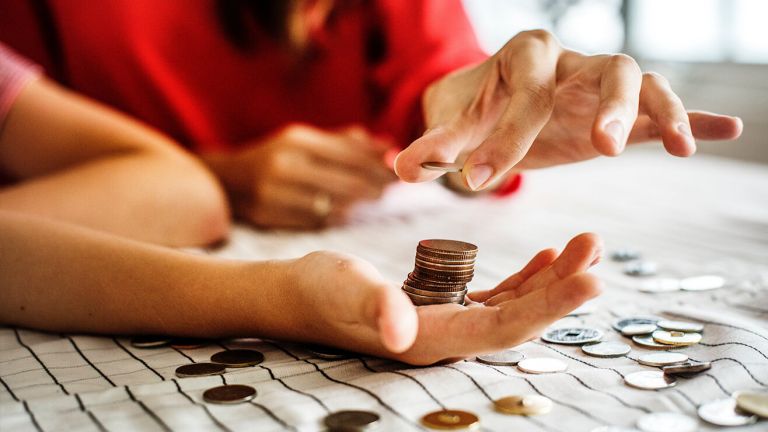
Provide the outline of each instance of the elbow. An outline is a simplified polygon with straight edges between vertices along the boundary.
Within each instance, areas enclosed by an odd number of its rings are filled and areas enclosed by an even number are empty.
[[[231,218],[226,196],[219,184],[211,177],[207,182],[199,184],[187,195],[188,201],[187,211],[182,217],[186,222],[185,233],[176,246],[200,246],[209,245],[224,240],[230,231]]]

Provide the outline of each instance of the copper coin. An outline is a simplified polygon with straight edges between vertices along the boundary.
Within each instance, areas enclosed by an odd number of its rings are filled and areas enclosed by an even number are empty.
[[[668,375],[680,375],[684,376],[693,375],[711,369],[711,362],[697,362],[689,361],[684,363],[674,365],[666,366],[662,368],[663,372]]]
[[[211,362],[225,365],[226,367],[235,368],[254,366],[264,362],[264,355],[259,351],[247,349],[235,349],[233,350],[227,350],[219,352],[211,356]]]
[[[445,270],[462,270],[466,271],[474,269],[474,262],[470,263],[459,263],[455,264],[443,262],[433,262],[420,259],[417,257],[415,261],[415,266],[429,269],[438,271]]]
[[[353,355],[351,352],[331,347],[320,345],[310,345],[306,347],[308,351],[317,357],[327,360],[335,360],[346,359],[352,357]]]
[[[256,391],[253,387],[246,385],[223,385],[206,390],[203,394],[203,400],[210,403],[223,404],[236,404],[246,402],[254,399],[256,395]]]
[[[137,336],[131,339],[131,346],[138,348],[157,348],[167,346],[171,342],[170,338],[163,336],[146,335],[144,336]]]
[[[181,378],[216,375],[224,373],[226,369],[225,365],[212,363],[194,363],[181,366],[178,367],[175,371],[176,376]]]
[[[361,432],[375,428],[378,424],[380,419],[379,415],[370,411],[348,410],[334,412],[328,415],[324,418],[324,423],[330,432]]]
[[[479,418],[474,414],[466,411],[456,410],[443,410],[430,413],[422,417],[421,421],[424,426],[435,429],[448,430],[471,429],[479,427]]]
[[[456,173],[461,172],[463,167],[462,164],[445,162],[423,162],[421,165],[422,168],[429,170],[447,172]]]
[[[456,255],[472,255],[478,253],[478,247],[473,244],[461,241],[441,239],[429,239],[425,240],[421,240],[416,248],[426,251],[443,254]]]
[[[204,339],[190,338],[173,338],[170,343],[172,348],[181,349],[196,349],[204,347],[210,344],[210,341]]]
[[[405,292],[411,300],[414,305],[419,306],[424,306],[438,304],[451,304],[449,303],[464,305],[464,295],[457,297],[434,297],[422,296],[408,292]]]
[[[497,411],[508,414],[531,416],[545,414],[551,411],[553,404],[550,399],[539,395],[532,394],[520,396],[510,396],[495,400],[494,405]]]
[[[445,265],[454,265],[465,266],[474,265],[475,261],[475,257],[467,257],[463,258],[457,257],[435,256],[434,254],[426,253],[420,252],[422,251],[417,251],[416,256],[416,261],[434,264]]]
[[[455,297],[464,296],[468,291],[466,288],[460,291],[452,292],[454,291],[435,291],[423,290],[414,288],[407,285],[402,286],[402,290],[413,294],[431,297]]]

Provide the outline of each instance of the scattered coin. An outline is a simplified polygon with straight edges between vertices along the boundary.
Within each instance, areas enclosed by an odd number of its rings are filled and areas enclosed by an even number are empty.
[[[690,358],[686,354],[675,352],[660,352],[656,353],[652,353],[644,355],[638,358],[638,362],[644,365],[658,367],[680,364],[685,362]]]
[[[677,365],[666,366],[662,368],[664,373],[668,375],[679,375],[683,376],[694,375],[701,372],[711,369],[711,362],[697,362],[689,361],[684,363]]]
[[[155,336],[149,335],[147,336],[137,336],[131,339],[131,346],[138,348],[157,348],[167,346],[171,342],[170,338],[162,336]]]
[[[625,262],[640,259],[642,254],[637,250],[629,248],[618,249],[613,251],[610,256],[613,261],[620,262]]]
[[[625,376],[624,380],[627,385],[640,389],[644,389],[651,390],[668,388],[674,386],[676,383],[676,379],[670,376],[665,375],[662,371],[642,371],[629,374]]]
[[[234,404],[246,402],[252,400],[256,395],[256,391],[253,387],[246,385],[223,385],[206,390],[203,394],[203,398],[206,402],[220,404]]]
[[[764,418],[768,418],[768,392],[748,391],[739,391],[734,395],[738,408],[744,411]]]
[[[644,335],[653,333],[657,328],[657,324],[631,324],[622,328],[621,333],[626,336]]]
[[[190,377],[207,376],[221,374],[225,372],[226,368],[224,365],[212,363],[194,363],[177,367],[175,371],[176,376],[180,378]]]
[[[652,336],[648,335],[639,335],[631,337],[633,341],[637,344],[647,348],[658,349],[662,349],[666,350],[675,348],[675,345],[671,345],[661,344],[655,341]]]
[[[630,325],[645,324],[651,324],[655,325],[660,319],[660,318],[652,316],[637,316],[635,317],[629,317],[621,318],[613,322],[612,326],[616,331],[621,332],[623,328]]]
[[[656,413],[650,413],[643,416],[638,419],[637,424],[638,428],[644,432],[696,432],[700,423],[694,418],[684,414],[673,412],[658,412]]]
[[[686,346],[695,344],[701,341],[702,337],[700,333],[689,333],[677,331],[656,330],[652,336],[655,341],[662,344],[671,345]]]
[[[520,352],[512,350],[507,350],[496,353],[477,356],[477,361],[485,364],[501,366],[512,366],[516,365],[525,358],[524,354]]]
[[[658,266],[655,262],[647,261],[634,261],[626,264],[624,268],[624,273],[629,276],[642,277],[652,276],[656,274]]]
[[[679,321],[665,320],[657,322],[657,326],[665,330],[669,331],[690,332],[702,332],[704,328],[703,324],[697,323]]]
[[[212,355],[210,359],[211,362],[221,364],[227,367],[233,368],[237,368],[253,366],[261,363],[265,360],[263,354],[259,351],[247,349],[236,349],[230,350],[221,351]]]
[[[666,293],[680,290],[680,280],[673,278],[656,278],[644,281],[638,286],[638,291],[649,293]]]
[[[354,355],[348,351],[343,350],[325,346],[317,345],[311,345],[306,347],[308,351],[317,357],[327,360],[337,360],[350,358]]]
[[[524,372],[533,374],[556,373],[565,371],[567,368],[567,364],[560,360],[552,358],[525,358],[517,364],[518,369]]]
[[[171,348],[182,349],[197,349],[209,345],[210,342],[208,340],[195,338],[173,338],[170,342]]]
[[[543,396],[532,394],[519,396],[510,396],[498,399],[494,401],[494,405],[497,411],[509,414],[530,416],[535,415],[540,415],[545,414],[551,411],[553,404],[551,400]]]
[[[466,411],[456,410],[442,410],[427,414],[420,419],[423,425],[430,428],[446,430],[473,429],[479,427],[479,418],[474,414]]]
[[[737,409],[736,399],[731,398],[716,400],[700,405],[698,409],[698,413],[699,417],[709,423],[720,426],[740,426],[752,424],[757,421],[757,416],[742,412]]]
[[[722,288],[725,284],[725,280],[723,277],[714,275],[706,275],[702,276],[690,277],[681,280],[680,285],[681,289],[687,291],[702,291]]]
[[[573,327],[571,328],[560,328],[547,331],[541,338],[543,341],[557,344],[574,345],[596,342],[601,340],[603,336],[603,332],[597,329],[584,327]]]
[[[581,347],[582,351],[590,356],[607,358],[608,357],[620,357],[626,355],[631,351],[631,347],[625,343],[609,341],[587,344],[586,344]]]
[[[462,164],[455,163],[439,162],[423,162],[421,165],[424,169],[436,171],[453,172],[461,172],[463,167]]]
[[[330,432],[361,432],[375,428],[379,423],[380,419],[379,415],[370,411],[348,410],[334,412],[328,415],[324,418],[324,423]]]

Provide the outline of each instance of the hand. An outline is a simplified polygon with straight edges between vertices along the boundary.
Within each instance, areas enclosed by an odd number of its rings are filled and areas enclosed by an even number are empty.
[[[259,143],[233,155],[212,155],[205,159],[222,181],[230,196],[235,215],[260,227],[301,229],[316,228],[343,222],[351,206],[363,200],[372,200],[381,196],[384,188],[397,178],[384,162],[384,153],[390,148],[385,142],[370,135],[363,128],[351,127],[335,132],[326,131],[303,125],[292,125],[283,129]]]
[[[509,171],[544,167],[586,160],[600,155],[615,156],[622,152],[626,145],[661,138],[667,151],[675,156],[689,156],[695,152],[695,139],[728,140],[738,138],[742,129],[741,119],[703,112],[687,112],[665,78],[655,73],[643,73],[632,58],[622,54],[587,56],[562,48],[553,36],[543,30],[522,32],[509,41],[501,50],[481,64],[454,72],[431,85],[425,93],[423,100],[427,132],[399,154],[394,167],[401,179],[413,183],[437,178],[441,173],[422,169],[421,163],[427,161],[453,162],[458,159],[464,163],[463,179],[472,190],[483,189]]]
[[[494,352],[522,343],[539,334],[549,325],[597,294],[601,282],[585,271],[599,260],[602,248],[599,239],[594,234],[582,234],[571,240],[561,255],[551,249],[540,252],[519,272],[489,291],[472,292],[468,306],[449,304],[414,307],[398,285],[385,280],[371,264],[356,258],[331,252],[316,252],[294,262],[290,273],[296,275],[295,290],[290,293],[290,306],[283,317],[283,329],[291,328],[290,333],[282,335],[290,339],[330,345],[419,365],[423,365],[469,357],[478,354]]]

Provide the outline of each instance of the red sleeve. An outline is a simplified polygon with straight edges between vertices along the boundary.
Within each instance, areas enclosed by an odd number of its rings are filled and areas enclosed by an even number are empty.
[[[384,31],[386,55],[383,61],[374,68],[373,77],[375,83],[387,97],[386,103],[374,127],[377,132],[391,135],[404,147],[423,132],[423,117],[421,109],[421,95],[429,84],[447,73],[469,64],[480,62],[488,57],[480,47],[463,8],[461,0],[379,0],[376,4],[379,24]]]
[[[32,1],[5,1],[0,9],[0,41],[47,71],[49,76],[58,79],[55,73],[57,69],[54,64],[45,41],[46,33],[42,32],[38,18],[40,14],[53,13],[50,8],[43,8],[39,5],[35,8]],[[48,37],[56,37],[55,32],[50,28]]]

